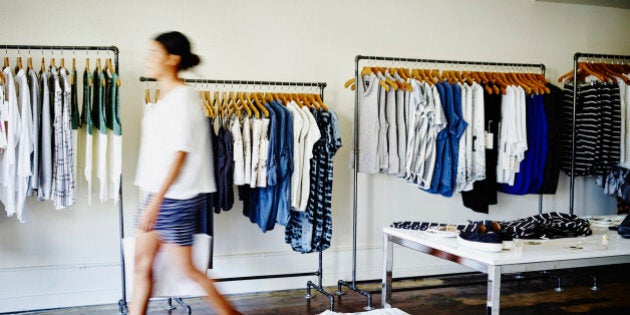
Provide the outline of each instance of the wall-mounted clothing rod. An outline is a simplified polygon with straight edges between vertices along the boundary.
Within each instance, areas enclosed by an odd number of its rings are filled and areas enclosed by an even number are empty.
[[[522,63],[509,63],[495,62],[473,61],[461,61],[449,60],[427,59],[396,57],[373,56],[369,56],[357,55],[355,58],[355,62],[357,63],[361,60],[389,61],[398,62],[424,63],[435,64],[469,65],[489,66],[506,67],[518,67],[539,68],[544,75],[546,68],[544,64]]]
[[[308,87],[314,87],[325,88],[328,84],[325,82],[297,82],[275,81],[263,81],[241,80],[221,80],[199,79],[184,79],[185,83],[202,84],[217,84],[240,85],[254,85],[277,86],[285,86]],[[155,78],[140,77],[139,80],[142,82],[156,82]]]
[[[522,67],[538,69],[544,76],[546,68],[544,64],[524,63],[512,63],[496,62],[474,61],[446,60],[415,58],[376,56],[357,55],[355,58],[355,82],[359,82],[359,64],[362,60],[373,61],[385,61],[415,63],[421,63],[437,65],[470,65],[500,67]],[[358,164],[355,164],[353,171],[353,217],[352,225],[353,229],[352,256],[352,281],[348,282],[343,280],[338,281],[337,295],[342,295],[342,285],[350,289],[367,297],[367,306],[363,309],[368,310],[373,309],[371,302],[371,296],[369,292],[359,289],[356,285],[356,266],[357,218],[358,174]],[[359,89],[357,88],[354,93],[354,116],[353,147],[354,161],[359,161],[359,150],[358,146],[359,140],[359,132],[358,128],[359,118],[358,104],[359,96]],[[542,212],[542,195],[539,195],[539,212]]]
[[[572,102],[573,106],[572,113],[572,124],[571,147],[571,163],[570,186],[569,214],[574,214],[574,205],[575,165],[576,154],[575,150],[576,140],[576,113],[577,91],[578,77],[577,73],[578,67],[578,61],[583,58],[603,59],[598,61],[602,63],[613,63],[620,60],[630,61],[630,55],[597,54],[595,53],[584,53],[578,52],[574,54],[573,67],[573,93]]]

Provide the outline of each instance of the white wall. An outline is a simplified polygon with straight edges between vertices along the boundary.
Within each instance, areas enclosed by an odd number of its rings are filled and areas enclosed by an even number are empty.
[[[122,119],[124,131],[124,203],[127,232],[132,232],[131,223],[137,204],[137,190],[132,185],[136,165],[141,104],[145,86],[137,80],[143,73],[143,58],[148,40],[158,32],[179,29],[193,40],[194,48],[203,58],[203,63],[195,72],[201,77],[224,79],[327,81],[326,101],[339,114],[344,146],[336,156],[333,202],[334,228],[332,248],[324,253],[325,285],[334,284],[340,278],[349,279],[351,272],[352,173],[347,166],[352,144],[353,94],[342,85],[354,73],[353,57],[358,54],[466,60],[545,63],[549,81],[571,69],[573,53],[577,51],[622,54],[630,54],[630,40],[625,32],[630,25],[630,10],[535,2],[530,0],[364,1],[305,0],[247,1],[155,1],[3,0],[1,13],[0,44],[115,45],[120,48]],[[21,224],[13,218],[0,217],[0,312],[7,311],[116,302],[120,295],[117,209],[112,203],[86,205],[85,187],[81,185],[78,206],[55,212],[50,205],[29,201],[27,223]],[[509,219],[536,214],[537,196],[517,197],[500,195],[498,205],[491,208],[490,215],[477,214],[463,207],[459,196],[448,199],[422,192],[398,180],[380,175],[359,175],[358,279],[380,278],[381,228],[396,220],[425,220],[445,222],[461,222],[467,219]],[[264,235],[242,216],[239,203],[234,210],[216,216],[215,269],[210,274],[220,277],[312,271],[316,269],[317,256],[293,253],[283,241],[284,229],[278,228]],[[576,181],[576,215],[615,213],[615,203],[589,180]],[[399,249],[396,275],[416,275],[465,270],[454,265]],[[223,288],[227,293],[302,287],[308,279],[299,278],[225,284]],[[568,207],[568,179],[562,174],[558,195],[545,197],[545,210],[567,211]],[[77,51],[76,56],[81,60],[85,55]]]

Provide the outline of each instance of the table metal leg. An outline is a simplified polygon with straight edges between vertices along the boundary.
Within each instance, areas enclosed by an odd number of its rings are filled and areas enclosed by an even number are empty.
[[[382,289],[381,300],[383,308],[391,308],[392,277],[393,261],[393,248],[394,244],[389,241],[388,236],[384,234],[383,245],[383,268]]]
[[[487,315],[499,315],[500,309],[500,299],[501,277],[501,266],[489,266],[488,271],[487,297]]]

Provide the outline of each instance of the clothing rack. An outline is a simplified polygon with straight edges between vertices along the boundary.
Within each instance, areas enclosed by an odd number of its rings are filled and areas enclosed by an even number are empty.
[[[620,55],[604,54],[584,53],[578,52],[574,54],[573,67],[573,95],[572,99],[573,103],[572,118],[572,128],[571,147],[572,151],[571,156],[570,191],[570,199],[569,210],[570,214],[574,214],[574,187],[575,177],[574,173],[575,169],[575,155],[576,121],[575,123],[576,115],[577,89],[577,77],[578,61],[583,58],[599,59],[598,62],[605,63],[610,63],[610,61],[619,61],[621,60],[630,61],[630,55]]]
[[[436,65],[479,66],[504,67],[514,67],[537,68],[544,76],[546,68],[544,64],[518,63],[485,62],[481,61],[466,61],[425,59],[397,57],[369,56],[357,55],[355,58],[355,81],[357,85],[354,95],[354,99],[353,151],[355,164],[353,170],[353,218],[352,225],[353,229],[352,260],[352,281],[348,282],[343,280],[338,280],[338,289],[335,295],[343,295],[342,286],[348,287],[348,288],[367,297],[367,306],[363,308],[368,311],[373,309],[371,302],[371,293],[360,289],[356,285],[356,253],[357,231],[357,213],[358,163],[359,159],[358,142],[358,132],[359,114],[358,110],[359,76],[359,64],[361,60],[376,61],[387,61],[395,63],[399,62],[408,63],[419,63],[432,65]],[[539,198],[539,213],[542,213],[542,196],[540,193]]]
[[[41,50],[43,55],[45,52],[62,51],[96,51],[97,53],[101,51],[113,53],[113,65],[116,72],[119,73],[119,49],[115,46],[76,46],[44,45],[4,45],[0,44],[0,49],[4,47],[6,55],[8,50],[30,50]],[[118,193],[119,195],[119,217],[120,239],[122,240],[124,236],[123,221],[123,212],[122,173],[120,179],[120,184]],[[121,241],[119,245],[120,255],[120,260],[123,267],[121,276],[122,282],[122,300],[126,309],[126,295],[124,283],[125,279],[124,262],[124,255]],[[118,306],[121,307],[120,301]]]
[[[306,285],[307,294],[304,297],[309,300],[315,296],[311,294],[311,289],[314,289],[326,296],[329,300],[330,304],[330,310],[334,312],[334,299],[333,295],[325,291],[322,283],[323,269],[323,256],[322,251],[318,251],[318,270],[314,272],[293,273],[266,275],[260,275],[240,277],[220,278],[214,279],[218,282],[243,281],[267,279],[285,278],[289,278],[311,276],[317,276],[318,280],[316,284],[309,280]],[[327,82],[298,82],[276,81],[263,81],[241,80],[224,80],[202,79],[184,79],[184,82],[194,84],[214,84],[237,85],[272,86],[297,87],[314,87],[319,89],[320,98],[324,99],[324,90],[327,85]],[[141,77],[138,79],[142,82],[157,82],[155,78]]]

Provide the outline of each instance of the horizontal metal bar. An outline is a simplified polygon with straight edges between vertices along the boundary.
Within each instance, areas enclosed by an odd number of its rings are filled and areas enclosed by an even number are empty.
[[[482,65],[489,66],[512,67],[525,67],[540,68],[544,74],[546,68],[544,64],[522,63],[508,63],[494,62],[472,61],[443,60],[433,59],[424,59],[414,58],[396,57],[374,56],[370,56],[356,55],[356,61],[365,60],[390,61],[410,62],[425,63],[449,64],[468,65]]]
[[[27,49],[36,50],[64,50],[71,51],[69,50],[82,51],[110,51],[116,54],[119,54],[119,49],[115,46],[77,46],[43,45],[4,45],[0,44],[0,48],[15,50],[18,49],[22,49],[29,50]]]
[[[254,85],[277,86],[286,86],[309,87],[318,87],[322,88],[327,86],[327,82],[298,82],[276,81],[263,81],[241,80],[223,80],[201,79],[184,79],[184,81],[188,83],[209,84],[222,84],[245,85]],[[155,78],[141,77],[138,79],[142,82],[154,82],[157,80]]]
[[[581,58],[600,58],[617,59],[630,60],[630,55],[622,55],[604,54],[584,53],[582,53],[578,52],[574,54],[574,59],[577,60]]]
[[[312,276],[319,276],[318,272],[308,272],[304,273],[300,273],[280,274],[269,275],[251,276],[242,277],[224,278],[217,278],[213,280],[220,282],[240,281],[249,280],[259,280],[264,279],[283,278],[301,277]]]

